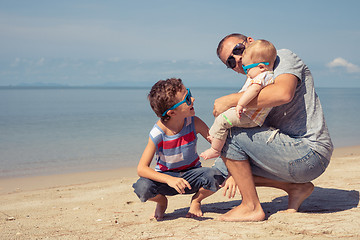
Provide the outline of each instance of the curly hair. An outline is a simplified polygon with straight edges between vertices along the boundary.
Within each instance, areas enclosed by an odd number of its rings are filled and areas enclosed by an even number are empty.
[[[170,120],[170,115],[161,116],[165,111],[177,103],[175,97],[178,92],[185,88],[183,84],[181,79],[177,78],[169,78],[171,79],[161,80],[154,84],[150,91],[148,95],[148,99],[151,107],[155,113],[161,120],[166,121]]]

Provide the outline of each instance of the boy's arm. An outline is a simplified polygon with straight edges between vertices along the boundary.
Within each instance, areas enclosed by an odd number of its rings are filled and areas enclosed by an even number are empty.
[[[195,116],[194,118],[195,126],[196,133],[200,133],[208,142],[210,142],[209,139],[210,135],[209,134],[209,128],[206,124],[206,123],[201,120],[200,118]]]
[[[187,186],[190,190],[191,188],[190,184],[185,180],[186,179],[173,177],[156,171],[154,169],[150,168],[150,165],[156,151],[156,147],[153,141],[149,138],[148,143],[142,155],[137,168],[137,172],[140,177],[148,178],[149,179],[159,182],[165,183],[174,188],[177,192],[181,193],[185,193],[185,189]]]
[[[275,78],[274,83],[267,86],[263,88],[258,95],[249,103],[247,107],[252,108],[256,108],[273,107],[277,106],[282,105],[291,101],[295,93],[296,87],[298,82],[298,78],[292,74],[281,74]],[[229,95],[221,97],[215,100],[213,113],[215,117],[216,116],[230,108],[236,106],[239,99],[243,93],[234,93]]]

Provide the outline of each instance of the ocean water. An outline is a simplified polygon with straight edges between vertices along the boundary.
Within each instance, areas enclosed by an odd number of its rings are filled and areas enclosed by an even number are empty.
[[[146,99],[149,88],[0,88],[0,178],[51,174],[112,169],[128,166],[136,166],[148,139],[148,133],[157,120]],[[317,92],[320,97],[331,136],[336,147],[360,145],[360,127],[358,123],[360,115],[360,88],[345,89],[318,88]],[[214,100],[219,97],[234,92],[229,88],[192,88],[192,93],[195,98],[195,107],[196,115],[203,119],[210,127],[213,122],[212,109]],[[199,137],[198,151],[200,152],[208,147],[207,142]]]

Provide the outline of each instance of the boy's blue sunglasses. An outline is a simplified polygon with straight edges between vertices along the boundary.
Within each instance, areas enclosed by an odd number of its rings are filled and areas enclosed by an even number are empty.
[[[248,74],[248,69],[250,69],[256,67],[261,64],[268,65],[269,65],[269,62],[261,62],[252,64],[246,66],[242,65],[243,71],[244,69],[245,74]]]
[[[187,92],[188,91],[185,97],[185,99],[174,105],[170,108],[165,111],[162,115],[163,116],[165,116],[169,110],[172,110],[178,107],[182,104],[185,103],[189,106],[191,105],[192,101],[191,99],[192,97],[190,90],[190,89],[187,88]]]

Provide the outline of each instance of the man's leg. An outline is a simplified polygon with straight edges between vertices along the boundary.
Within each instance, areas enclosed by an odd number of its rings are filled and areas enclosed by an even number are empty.
[[[242,198],[241,204],[223,215],[219,219],[223,221],[261,221],[265,219],[265,214],[261,206],[255,187],[255,185],[250,166],[249,162],[247,160],[239,161],[223,158],[224,161],[230,173],[234,179],[240,191]]]
[[[297,212],[300,206],[305,199],[310,196],[314,188],[314,186],[311,182],[303,183],[292,183],[279,181],[266,178],[258,176],[253,176],[256,187],[257,186],[271,187],[281,189],[288,193],[288,208],[285,212]]]
[[[251,170],[254,175],[254,182],[255,186],[260,186],[271,187],[281,189],[288,193],[289,197],[288,208],[287,212],[296,212],[304,200],[312,193],[314,186],[310,181],[320,175],[326,168],[328,161],[312,151],[306,143],[298,139],[290,137],[275,130],[264,127],[265,128],[240,129],[234,128],[232,138],[228,139],[228,145],[226,144],[223,150],[223,158],[241,160],[251,158]],[[308,166],[314,166],[311,168]]]

